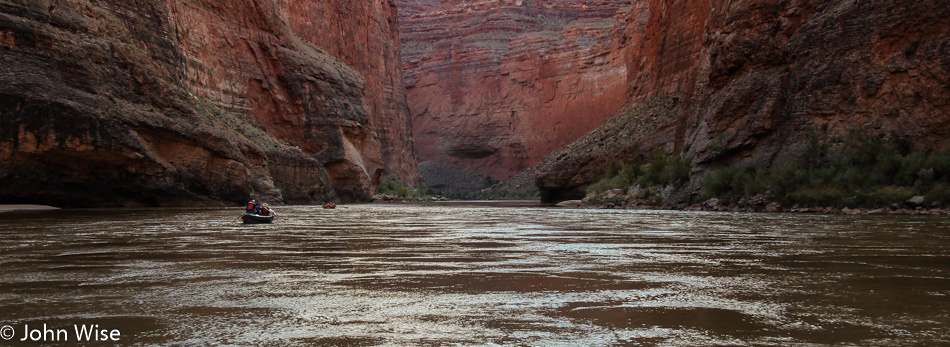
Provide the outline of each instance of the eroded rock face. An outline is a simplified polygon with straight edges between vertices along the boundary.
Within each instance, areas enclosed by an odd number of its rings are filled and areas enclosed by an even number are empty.
[[[360,73],[381,70],[377,60],[396,64],[395,17],[390,2],[374,2],[349,13],[348,21],[336,23],[336,30],[362,32],[366,38],[377,33],[390,33],[369,47],[389,48],[388,57],[355,59],[356,70],[320,47],[331,40],[314,38],[327,33],[303,28],[299,23],[309,20],[297,7],[310,3],[259,0],[219,1],[119,0],[110,1],[41,1],[0,3],[0,81],[0,181],[0,201],[67,205],[200,205],[241,202],[252,196],[272,201],[313,202],[340,197],[349,200],[369,199],[387,166],[413,180],[414,162],[395,158],[388,164],[383,154],[407,152],[405,136],[385,135],[390,147],[381,146],[375,119],[397,132],[402,106],[399,73],[365,79]],[[341,57],[366,44],[346,40],[334,43]],[[347,4],[319,4],[344,8]]]
[[[373,90],[359,72],[321,50],[301,35],[315,37],[319,35],[318,29],[303,27],[299,35],[294,29],[294,23],[307,21],[309,0],[292,4],[270,1],[244,0],[223,3],[212,1],[170,2],[171,17],[179,30],[178,35],[188,72],[187,78],[197,92],[231,112],[261,126],[268,132],[309,153],[314,153],[325,166],[332,186],[344,200],[364,200],[370,197],[384,168],[381,150],[370,115],[370,104],[381,110],[381,105],[365,98],[364,90]],[[335,48],[341,51],[348,46],[337,42]],[[322,18],[332,24],[331,18]],[[352,17],[362,17],[357,12]]]
[[[539,1],[506,0],[500,1],[463,0],[452,1],[398,0],[403,36],[403,59],[406,72],[408,98],[412,115],[416,154],[419,161],[472,170],[503,179],[537,164],[544,155],[574,140],[598,126],[625,103],[627,67],[624,57],[625,40],[623,18],[630,8],[630,1],[551,0]]]
[[[950,87],[950,8],[942,1],[853,1],[761,0],[755,1],[695,0],[672,2],[654,0],[635,1],[627,22],[627,61],[629,110],[647,110],[652,102],[666,104],[673,114],[664,121],[644,122],[657,117],[649,112],[633,112],[641,117],[631,123],[644,125],[647,130],[604,149],[598,147],[612,131],[604,128],[547,157],[538,170],[537,183],[550,202],[582,193],[592,173],[603,169],[611,158],[623,159],[649,152],[659,147],[694,157],[694,181],[688,186],[695,191],[704,170],[738,162],[771,164],[798,153],[812,135],[831,140],[856,129],[898,137],[923,150],[943,145],[950,131],[950,104],[947,97]]]
[[[414,155],[409,110],[406,100],[405,86],[401,60],[401,48],[398,15],[394,0],[370,1],[325,0],[321,1],[278,1],[281,7],[288,17],[288,22],[294,34],[319,47],[352,67],[365,78],[365,95],[370,118],[370,129],[376,134],[381,146],[380,150],[386,174],[394,175],[411,184],[420,184],[421,180]]]

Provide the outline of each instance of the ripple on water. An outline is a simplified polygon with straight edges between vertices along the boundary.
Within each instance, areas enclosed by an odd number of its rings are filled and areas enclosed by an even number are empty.
[[[666,344],[680,345],[737,344],[937,344],[950,342],[950,242],[950,219],[901,216],[887,217],[589,210],[448,205],[351,205],[332,210],[306,206],[283,206],[274,225],[240,225],[238,209],[71,210],[0,214],[0,323],[88,321],[121,329],[130,342],[149,344],[514,344],[545,345]]]

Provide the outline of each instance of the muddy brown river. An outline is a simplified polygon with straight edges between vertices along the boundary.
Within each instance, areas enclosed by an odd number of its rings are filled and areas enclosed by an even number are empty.
[[[867,216],[592,210],[443,204],[439,205],[347,205],[331,211],[312,206],[282,207],[272,225],[240,225],[238,209],[123,209],[0,213],[0,326],[8,326],[0,345],[36,345],[53,342],[77,343],[76,325],[121,332],[116,343],[126,345],[289,345],[683,345],[936,345],[950,342],[950,216]]]

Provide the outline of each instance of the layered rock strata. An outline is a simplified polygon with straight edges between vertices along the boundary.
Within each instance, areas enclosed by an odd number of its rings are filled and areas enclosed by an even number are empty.
[[[501,180],[536,165],[544,155],[570,142],[595,128],[624,104],[626,89],[625,43],[623,17],[629,11],[630,1],[547,0],[541,1],[504,0],[500,1],[469,0],[453,1],[399,0],[408,101],[412,113],[416,155],[420,162],[452,169],[472,170]]]
[[[377,136],[386,174],[400,179],[409,184],[421,184],[421,177],[416,167],[409,114],[401,58],[400,32],[396,4],[393,0],[369,1],[330,0],[326,1],[279,1],[280,10],[288,16],[287,20],[293,33],[353,67],[365,80],[365,96],[370,119],[370,128]]]
[[[854,1],[762,0],[752,1],[700,0],[677,1],[635,1],[627,21],[628,110],[619,114],[642,127],[625,139],[607,138],[616,131],[604,128],[546,157],[536,176],[543,200],[552,201],[580,197],[593,174],[602,171],[609,160],[624,160],[659,148],[693,157],[694,175],[688,190],[694,194],[703,171],[736,163],[774,164],[800,152],[811,138],[818,137],[832,144],[854,129],[883,134],[906,141],[921,151],[944,145],[950,131],[950,82],[950,7],[940,1]],[[650,111],[657,103],[666,105],[660,113]]]
[[[108,1],[5,1],[0,4],[0,54],[4,65],[0,70],[0,172],[0,200],[65,205],[202,205],[239,202],[253,196],[273,201],[303,203],[339,198],[351,200],[369,199],[387,167],[413,180],[414,166],[410,159],[395,159],[389,164],[383,154],[410,151],[406,138],[391,134],[384,136],[391,146],[381,146],[376,121],[398,133],[399,113],[404,111],[399,73],[365,79],[361,73],[386,69],[379,64],[398,55],[392,4],[386,1],[358,7],[334,30],[357,33],[382,41],[369,46],[389,50],[387,57],[351,59],[359,66],[355,69],[320,47],[331,43],[325,32],[300,28],[309,19],[296,7],[310,3],[257,0],[230,1],[116,0]],[[364,44],[334,42],[341,57]],[[349,4],[321,4],[336,9],[349,8]]]

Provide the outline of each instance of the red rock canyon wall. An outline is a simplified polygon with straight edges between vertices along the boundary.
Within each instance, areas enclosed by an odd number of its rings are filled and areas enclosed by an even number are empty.
[[[243,0],[223,2],[202,0],[40,0],[0,2],[0,55],[5,63],[0,71],[0,122],[0,201],[74,205],[177,205],[234,203],[255,196],[284,202],[316,202],[326,199],[362,200],[370,198],[381,175],[388,172],[411,182],[417,181],[399,62],[398,28],[392,1],[348,2]]]
[[[760,0],[746,1],[712,0],[687,0],[679,1],[645,0],[634,2],[627,21],[628,106],[611,125],[648,124],[633,135],[606,147],[602,144],[616,134],[632,134],[628,129],[600,129],[547,157],[538,170],[537,180],[544,200],[553,201],[581,197],[591,174],[603,169],[609,160],[641,155],[659,147],[694,157],[694,179],[705,170],[736,162],[773,164],[799,151],[814,134],[824,139],[841,138],[854,128],[907,140],[920,150],[942,146],[950,134],[950,37],[950,8],[945,1],[877,1]],[[698,179],[691,186],[697,190]]]
[[[473,0],[443,1],[417,0],[398,0],[403,35],[403,56],[417,157],[420,162],[474,170],[498,178],[506,178],[538,163],[543,156],[585,134],[598,126],[625,103],[627,72],[623,18],[630,9],[630,1],[546,0],[542,1],[512,0],[495,1]]]

